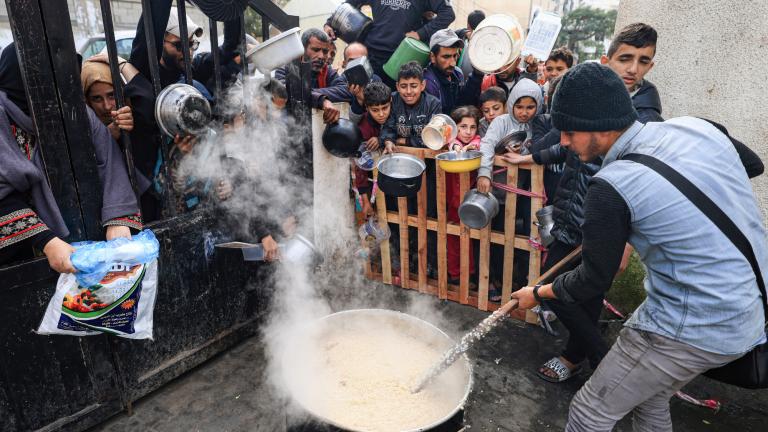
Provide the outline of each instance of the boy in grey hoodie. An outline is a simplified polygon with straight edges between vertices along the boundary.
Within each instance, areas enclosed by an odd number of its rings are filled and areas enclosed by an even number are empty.
[[[490,193],[492,189],[491,182],[496,146],[502,139],[515,132],[522,131],[527,131],[527,138],[524,145],[519,150],[524,154],[528,152],[528,146],[532,137],[531,123],[536,115],[543,112],[543,96],[540,86],[530,79],[522,78],[511,91],[507,100],[507,113],[494,118],[481,141],[480,150],[482,154],[481,166],[478,171],[477,190],[482,193]],[[503,254],[498,247],[494,247],[491,253],[492,269],[490,277],[493,287],[488,296],[491,301],[510,300],[501,298],[500,282],[504,265],[503,260]],[[521,196],[517,201],[517,213],[523,220],[523,226],[519,233],[525,235],[530,231],[525,228],[530,226],[530,199]],[[520,266],[520,270],[515,272],[515,281],[524,285],[527,274],[527,259],[521,255],[514,265]],[[498,215],[492,221],[492,229],[503,231],[505,226],[504,211],[500,211]],[[517,181],[524,187],[530,182],[530,177],[527,172],[522,172]],[[498,183],[506,183],[506,172],[495,175],[494,181]],[[501,192],[497,197],[501,205],[505,204],[505,193]]]
[[[482,161],[478,173],[477,190],[483,193],[491,192],[491,177],[496,145],[504,138],[513,132],[526,131],[528,135],[526,143],[531,139],[531,128],[530,123],[536,115],[543,111],[543,96],[540,86],[532,80],[525,78],[519,81],[512,90],[507,101],[507,114],[494,118],[481,142],[480,150],[482,154]],[[520,148],[523,154],[528,153],[527,145]]]

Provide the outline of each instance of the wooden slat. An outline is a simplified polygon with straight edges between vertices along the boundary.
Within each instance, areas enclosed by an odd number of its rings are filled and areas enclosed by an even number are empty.
[[[469,295],[469,282],[470,270],[469,265],[470,245],[469,228],[461,222],[460,241],[460,303],[467,304]],[[469,188],[469,173],[463,173],[459,175],[460,191],[460,195],[462,198]]]
[[[490,235],[491,229],[490,224],[480,231],[479,256],[479,263],[478,267],[479,273],[478,284],[478,308],[484,311],[488,311],[488,294],[489,284],[490,262]]]
[[[514,260],[515,227],[516,223],[516,213],[517,195],[513,193],[506,193],[505,216],[505,233],[503,271],[502,294],[502,304],[509,300],[512,291]],[[517,188],[518,176],[518,166],[507,166],[507,184]]]
[[[408,213],[407,198],[399,197],[398,200],[399,223],[400,241],[400,264],[401,262],[400,274],[401,286],[404,288],[409,288],[410,275],[409,264],[408,223],[407,225]]]
[[[528,242],[528,237],[516,235],[514,241],[514,248],[528,251],[533,248]],[[490,242],[494,244],[505,245],[505,237],[504,233],[496,231],[490,231]],[[446,223],[446,234],[455,235],[459,236],[461,233],[461,228],[459,224],[450,223]],[[438,231],[438,221],[433,218],[427,218],[427,231]],[[387,212],[387,221],[393,223],[399,223],[399,213],[393,212]],[[480,240],[481,230],[469,229],[469,238]],[[410,215],[408,218],[408,225],[414,227],[418,227],[418,217]]]
[[[436,168],[436,190],[438,219],[435,227],[437,232],[438,276],[438,295],[440,299],[448,299],[448,293],[447,258],[447,221],[445,191],[445,172],[438,165]]]
[[[418,248],[418,284],[417,284],[419,292],[426,292],[427,286],[427,228],[426,224],[427,214],[427,186],[426,171],[422,175],[422,185],[418,193],[417,199],[418,209]]]
[[[381,243],[380,247],[382,278],[383,283],[391,285],[392,281],[391,263],[390,244],[388,240]],[[386,201],[385,196],[379,189],[376,193],[376,208],[377,210],[379,223],[388,223],[389,221],[387,215]],[[374,179],[377,175],[376,171],[374,173]],[[391,233],[391,235],[398,235],[395,233]]]
[[[541,265],[541,250],[535,248],[530,252],[529,269],[528,281],[533,281],[539,277]],[[544,195],[543,178],[543,166],[539,166],[531,170],[531,191],[537,194]],[[531,198],[531,221],[536,221],[536,212],[542,208],[544,203],[542,198]],[[534,227],[531,227],[532,233],[533,233]]]

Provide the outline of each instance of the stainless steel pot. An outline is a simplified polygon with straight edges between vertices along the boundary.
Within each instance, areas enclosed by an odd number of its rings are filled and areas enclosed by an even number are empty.
[[[458,210],[460,221],[472,229],[481,229],[488,225],[494,217],[498,214],[499,208],[499,202],[493,194],[484,194],[479,192],[475,189],[470,189],[465,195],[463,201]]]
[[[372,338],[376,336],[376,329],[389,328],[419,341],[441,353],[453,347],[456,343],[448,335],[433,325],[418,318],[396,311],[380,309],[360,309],[340,312],[329,315],[309,324],[305,333],[292,338],[293,345],[287,347],[281,354],[285,365],[291,365],[282,369],[283,379],[293,399],[305,410],[321,422],[343,430],[356,431],[361,429],[347,425],[313,410],[305,400],[307,394],[306,381],[301,379],[302,374],[312,373],[308,370],[295,370],[308,364],[306,342],[326,339],[335,331],[371,329]],[[425,431],[447,423],[464,405],[473,386],[472,367],[467,355],[463,354],[449,370],[451,377],[456,379],[454,384],[444,396],[454,408],[441,417],[424,423],[411,425],[404,431]]]
[[[538,228],[541,243],[545,246],[549,246],[555,239],[551,232],[554,225],[553,214],[553,206],[549,205],[544,207],[536,212],[537,221],[535,224]]]
[[[362,41],[365,37],[373,21],[366,16],[359,10],[353,6],[347,3],[341,3],[330,17],[330,25],[334,30],[337,36],[347,43],[350,44],[357,41]]]
[[[422,179],[422,174],[426,168],[425,162],[417,157],[402,153],[396,153],[384,156],[380,159],[377,165],[378,171],[377,184],[380,189],[387,195],[399,197],[410,197],[415,196],[421,187]]]
[[[178,83],[169,86],[162,90],[155,101],[155,117],[158,124],[163,133],[171,137],[177,134],[183,135],[201,135],[208,130],[211,119],[211,108],[204,96],[197,89],[190,85]]]

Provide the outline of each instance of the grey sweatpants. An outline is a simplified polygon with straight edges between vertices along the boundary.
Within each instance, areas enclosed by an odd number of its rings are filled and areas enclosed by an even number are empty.
[[[728,363],[743,355],[725,355],[710,353],[680,342],[652,333],[624,327],[619,337],[592,376],[575,396],[571,402],[566,432],[607,432],[612,430],[616,422],[633,410],[633,428],[635,432],[672,432],[672,425],[669,408],[669,400],[674,393],[701,373]]]

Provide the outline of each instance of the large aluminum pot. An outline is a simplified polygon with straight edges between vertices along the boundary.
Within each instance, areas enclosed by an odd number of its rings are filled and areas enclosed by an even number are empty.
[[[498,213],[499,209],[499,202],[493,194],[484,194],[477,191],[477,189],[470,189],[465,195],[463,201],[458,210],[459,218],[464,224],[473,229],[481,229],[487,226]]]
[[[483,20],[473,32],[467,49],[470,61],[476,69],[489,74],[500,72],[509,67],[520,55],[524,41],[523,30],[518,21],[514,16],[499,14],[489,16]]]
[[[155,107],[155,117],[158,124],[163,133],[171,137],[177,134],[183,135],[201,135],[208,130],[211,119],[211,108],[204,96],[197,89],[190,85],[178,83],[170,85],[161,91],[156,100]]]
[[[341,3],[330,17],[330,26],[333,28],[336,35],[348,44],[355,42],[362,42],[364,39],[373,21],[366,16],[359,10],[348,3]]]
[[[278,361],[282,362],[282,378],[293,400],[320,422],[345,430],[354,431],[370,430],[373,428],[347,424],[336,418],[331,418],[319,409],[317,401],[311,398],[326,400],[322,386],[308,385],[316,380],[316,372],[311,365],[317,361],[322,364],[325,358],[319,359],[313,358],[313,353],[323,352],[324,342],[330,344],[340,332],[352,332],[376,338],[379,333],[392,331],[407,338],[412,339],[439,353],[443,353],[455,345],[455,341],[435,326],[418,318],[396,311],[380,309],[359,309],[335,313],[308,324],[306,328],[293,334],[290,343],[279,355]],[[448,387],[439,387],[441,400],[448,408],[441,414],[420,424],[413,424],[399,429],[405,431],[426,431],[447,422],[462,409],[472,388],[473,380],[471,363],[464,353],[456,362],[442,374],[440,379],[448,380]],[[409,352],[396,353],[402,362],[407,364]],[[309,349],[307,345],[313,345],[318,348]],[[372,389],[371,394],[377,393]]]
[[[386,195],[398,197],[412,197],[416,195],[421,188],[422,180],[422,174],[426,168],[425,162],[417,157],[402,153],[396,153],[381,157],[377,165],[378,172],[377,181],[378,186]]]
[[[300,28],[296,27],[281,33],[265,41],[250,49],[245,53],[249,63],[253,65],[266,76],[270,75],[271,71],[291,62],[304,54],[304,48],[300,38]]]

